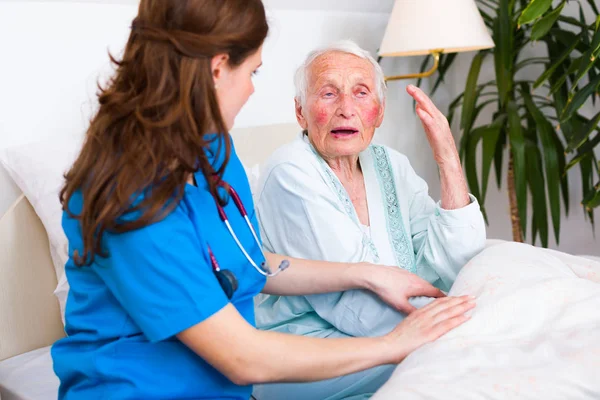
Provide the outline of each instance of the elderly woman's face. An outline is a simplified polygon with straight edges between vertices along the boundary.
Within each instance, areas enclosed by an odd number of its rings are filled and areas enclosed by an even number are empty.
[[[311,65],[308,76],[308,91],[305,105],[296,104],[296,114],[302,128],[308,130],[309,138],[319,153],[325,158],[332,158],[355,155],[367,148],[373,137],[375,129],[381,125],[384,113],[384,105],[380,103],[376,88],[374,69],[370,62],[354,55],[338,52],[331,52],[316,59]]]

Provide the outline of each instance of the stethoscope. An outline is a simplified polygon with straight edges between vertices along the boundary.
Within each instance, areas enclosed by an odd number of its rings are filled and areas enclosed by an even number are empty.
[[[255,270],[264,276],[269,277],[274,277],[284,270],[289,267],[290,263],[288,260],[282,260],[276,272],[271,272],[267,262],[259,240],[254,228],[248,217],[247,212],[238,194],[232,187],[223,180],[219,180],[218,186],[226,190],[232,199],[241,215],[244,219],[253,236],[254,240],[266,261],[259,265],[252,259],[240,241],[232,228],[227,216],[223,208],[215,198],[215,202],[220,218],[227,228],[230,234],[245,257]],[[217,260],[209,245],[207,245],[213,271],[223,290],[230,300],[239,286],[236,276],[232,271],[225,269],[221,269]]]

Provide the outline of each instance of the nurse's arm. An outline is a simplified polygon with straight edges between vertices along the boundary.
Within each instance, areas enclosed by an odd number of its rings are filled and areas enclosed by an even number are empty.
[[[365,289],[373,292],[385,302],[398,310],[409,313],[416,309],[408,302],[408,298],[415,296],[442,297],[446,295],[423,279],[400,268],[364,263],[339,263],[291,258],[267,252],[265,254],[269,265],[274,266],[279,265],[284,258],[290,261],[290,266],[274,277],[268,278],[262,292],[268,294],[284,296],[305,295],[338,292],[356,289]]]
[[[305,295],[336,292],[354,289],[368,289],[370,271],[372,272],[372,264],[364,263],[336,263],[293,258],[271,253],[265,252],[268,263],[273,269],[285,259],[290,261],[290,266],[276,276],[268,278],[262,292],[267,294],[280,295]]]
[[[301,382],[327,379],[356,372],[384,364],[397,364],[416,348],[439,337],[468,319],[463,313],[474,307],[467,297],[440,299],[413,313],[388,335],[375,338],[346,338],[324,339],[257,330],[240,315],[233,305],[229,304],[209,318],[177,334],[178,339],[233,382],[240,385],[274,382]]]

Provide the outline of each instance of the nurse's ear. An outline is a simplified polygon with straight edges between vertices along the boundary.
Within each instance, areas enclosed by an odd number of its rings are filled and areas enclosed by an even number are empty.
[[[299,124],[302,128],[304,130],[308,129],[308,124],[303,114],[303,107],[298,98],[296,98],[295,101],[295,107],[296,117]]]
[[[226,78],[227,75],[230,69],[228,61],[229,61],[229,55],[225,54],[219,54],[214,56],[211,60],[211,70],[214,82],[215,89],[218,89],[220,80]]]

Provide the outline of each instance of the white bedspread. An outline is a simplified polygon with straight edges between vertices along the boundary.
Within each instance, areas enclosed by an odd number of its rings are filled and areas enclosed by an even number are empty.
[[[470,321],[434,342],[421,347],[399,365],[390,379],[374,396],[372,400],[447,399],[468,399],[595,400],[600,399],[600,262],[521,244],[507,243],[488,248],[464,267],[449,295],[471,294],[477,296],[477,306]]]
[[[50,353],[50,347],[46,347],[14,357],[4,361],[0,362],[0,395],[3,400],[56,400],[58,393],[59,381],[53,371],[52,365],[52,359]]]

